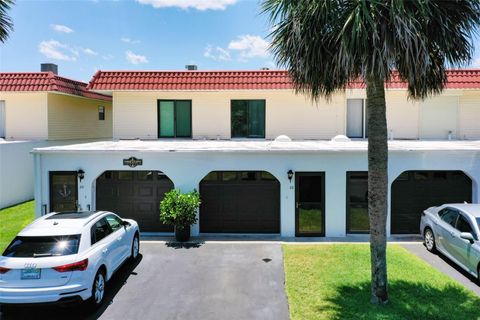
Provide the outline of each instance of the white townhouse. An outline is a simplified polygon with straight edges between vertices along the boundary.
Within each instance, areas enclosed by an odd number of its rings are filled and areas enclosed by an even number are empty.
[[[138,221],[143,232],[172,232],[172,227],[159,223],[159,203],[166,191],[176,188],[186,191],[198,189],[202,199],[198,222],[192,229],[192,234],[228,234],[232,233],[277,234],[287,237],[299,236],[323,236],[340,237],[351,234],[368,232],[367,197],[367,143],[365,91],[361,83],[352,83],[346,91],[335,94],[331,99],[314,103],[305,96],[295,93],[287,71],[98,71],[87,88],[98,93],[111,96],[113,100],[113,141],[107,141],[34,149],[36,215],[65,210],[111,210]],[[408,100],[405,84],[394,77],[387,85],[387,115],[389,134],[389,234],[419,234],[419,219],[424,208],[448,202],[478,202],[480,194],[477,184],[480,178],[480,88],[480,70],[450,70],[446,90],[439,96],[422,101]]]

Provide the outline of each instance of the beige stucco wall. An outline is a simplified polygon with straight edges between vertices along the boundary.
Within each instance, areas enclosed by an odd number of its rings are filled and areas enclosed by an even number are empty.
[[[47,113],[47,92],[0,92],[0,100],[5,101],[5,113],[6,117],[5,124],[5,135],[7,139],[17,140],[30,139],[35,139],[44,140],[48,138]]]
[[[291,90],[247,90],[243,91],[164,91],[129,91],[113,93],[114,103],[114,138],[123,139],[157,139],[157,99],[183,99],[192,100],[192,134],[194,139],[213,138],[229,139],[231,134],[230,119],[230,100],[235,99],[266,99],[266,139],[272,139],[281,134],[285,134],[294,139],[329,139],[338,134],[346,134],[346,99],[366,97],[365,90],[351,90],[333,95],[329,101],[323,99],[315,104],[303,96],[294,94]],[[421,101],[409,99],[406,90],[386,90],[388,130],[394,139],[446,139],[450,129],[454,138],[465,139],[480,139],[480,91],[446,90],[442,95]]]
[[[78,139],[112,138],[112,106],[111,102],[100,100],[89,99],[61,94],[49,93],[48,96],[48,140]],[[98,120],[98,106],[105,106],[105,120]]]
[[[303,97],[286,90],[268,91],[257,91],[228,91],[206,92],[114,92],[114,138],[127,138],[156,139],[158,134],[157,119],[157,99],[183,99],[192,100],[192,137],[198,139],[204,138],[213,139],[229,139],[231,135],[230,118],[230,100],[235,99],[266,99],[266,139],[272,139],[281,134],[285,134],[295,139],[328,139],[337,134],[344,134],[344,95],[336,95],[328,102],[324,100],[315,105]]]

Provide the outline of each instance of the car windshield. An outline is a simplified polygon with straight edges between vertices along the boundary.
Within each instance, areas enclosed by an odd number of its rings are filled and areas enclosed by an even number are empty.
[[[44,257],[69,255],[78,253],[78,251],[80,240],[80,235],[63,235],[61,236],[52,236],[30,237],[17,236],[7,248],[3,254],[6,257],[32,257],[37,258]]]

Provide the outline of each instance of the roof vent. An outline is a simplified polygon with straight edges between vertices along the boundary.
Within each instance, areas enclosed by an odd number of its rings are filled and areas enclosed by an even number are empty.
[[[185,69],[189,71],[194,71],[198,69],[197,66],[198,65],[187,65],[186,64]]]
[[[275,142],[290,142],[292,141],[291,138],[286,135],[280,135],[275,138]]]
[[[267,71],[271,69],[267,67],[262,67],[260,70]]]
[[[41,66],[41,72],[52,72],[56,75],[58,75],[58,66],[56,64],[50,63],[42,63]]]
[[[351,139],[344,135],[338,135],[334,137],[330,140],[333,142],[350,142],[351,140]]]

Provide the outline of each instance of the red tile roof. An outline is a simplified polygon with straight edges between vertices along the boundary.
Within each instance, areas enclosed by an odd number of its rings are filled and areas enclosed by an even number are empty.
[[[123,90],[248,90],[271,89],[292,89],[293,85],[287,71],[259,70],[261,71],[98,71],[93,77],[88,86],[89,89],[102,91]],[[468,69],[462,70],[449,70],[447,88],[462,89],[480,89],[480,70]],[[395,74],[387,85],[388,88],[406,88],[406,84],[399,79]],[[360,81],[354,81],[347,87],[352,88],[363,88],[364,84]]]
[[[61,77],[51,72],[37,72],[15,73],[8,73],[0,73],[0,92],[5,91],[14,92],[37,91],[45,91],[58,92],[95,99],[111,101],[111,97],[106,95],[101,94],[87,90],[87,85],[86,83]]]

